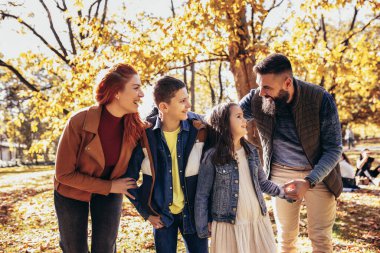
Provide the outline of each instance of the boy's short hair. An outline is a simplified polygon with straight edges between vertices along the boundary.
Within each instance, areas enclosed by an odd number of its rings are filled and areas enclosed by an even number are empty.
[[[153,93],[155,102],[157,106],[162,102],[170,103],[171,99],[175,96],[175,93],[179,90],[183,88],[186,88],[186,85],[180,80],[176,78],[169,76],[164,76],[157,81],[154,87]]]

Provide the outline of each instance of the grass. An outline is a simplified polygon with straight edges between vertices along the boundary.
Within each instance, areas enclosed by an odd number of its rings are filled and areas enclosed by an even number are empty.
[[[11,168],[5,174],[0,172],[0,252],[8,253],[17,252],[61,252],[58,246],[59,236],[53,201],[53,172],[52,167],[35,167],[30,170],[26,168]],[[336,222],[333,234],[334,252],[355,252],[380,253],[380,218],[379,214],[380,202],[380,187],[370,186],[356,193],[343,193],[338,201]],[[123,213],[117,241],[118,252],[154,252],[153,236],[151,226],[140,217],[129,201],[125,199],[123,203]],[[302,222],[300,228],[300,234],[298,243],[301,253],[311,252],[311,244],[307,236],[307,224],[304,206],[301,211]],[[270,201],[267,201],[274,229],[275,230]],[[184,245],[179,238],[179,252],[184,252]]]

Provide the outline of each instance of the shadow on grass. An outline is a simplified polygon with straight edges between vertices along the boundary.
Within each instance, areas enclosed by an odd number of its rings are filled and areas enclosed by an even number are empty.
[[[380,209],[378,205],[372,206],[357,203],[357,201],[346,201],[338,201],[337,216],[333,229],[333,233],[339,238],[349,241],[353,241],[368,244],[378,248],[380,248],[380,218],[379,211]],[[369,192],[359,192],[361,198],[363,198],[371,196],[378,200],[380,194],[380,190],[373,190]]]
[[[26,166],[14,167],[0,168],[0,176],[3,176],[9,174],[25,173],[34,172],[46,171],[53,170],[54,168],[54,166],[50,165],[47,165],[43,166]]]

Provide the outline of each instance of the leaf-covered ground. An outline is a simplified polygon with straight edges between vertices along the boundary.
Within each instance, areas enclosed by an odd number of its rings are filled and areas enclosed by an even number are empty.
[[[0,252],[60,252],[58,245],[58,231],[53,202],[52,182],[53,171],[49,168],[39,167],[41,168],[0,169]],[[334,228],[334,252],[380,252],[380,188],[371,186],[354,193],[343,193],[338,202],[337,218]],[[140,218],[129,201],[125,200],[123,204],[123,214],[117,242],[119,252],[154,252],[153,238],[151,228],[147,222]],[[310,242],[307,238],[307,226],[305,210],[303,208],[302,213],[301,231],[299,241],[300,252],[311,252]],[[179,240],[179,252],[184,252],[183,243]],[[91,236],[91,230],[88,235]]]

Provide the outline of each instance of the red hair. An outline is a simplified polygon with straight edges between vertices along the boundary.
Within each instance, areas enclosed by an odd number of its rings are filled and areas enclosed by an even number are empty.
[[[106,105],[110,103],[114,99],[116,94],[120,91],[124,89],[125,85],[133,76],[138,74],[136,70],[132,66],[128,64],[119,63],[111,67],[96,87],[95,92],[95,98],[99,105]],[[144,124],[141,119],[138,113],[132,113],[124,116],[125,118],[125,122],[124,129],[128,130],[127,141],[130,144],[135,144],[137,140],[141,137],[144,130]]]

